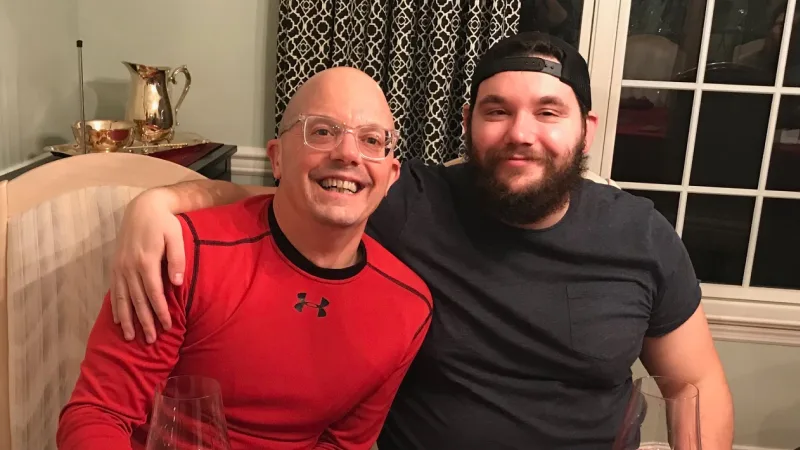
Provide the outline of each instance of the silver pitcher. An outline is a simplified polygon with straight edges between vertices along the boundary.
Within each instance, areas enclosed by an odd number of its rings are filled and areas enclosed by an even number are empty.
[[[185,65],[172,69],[168,67],[155,67],[123,61],[123,65],[128,68],[131,74],[130,92],[126,109],[126,119],[135,123],[135,135],[137,140],[146,143],[158,143],[171,140],[178,125],[177,112],[190,88],[191,82],[191,74]],[[181,72],[185,78],[184,89],[173,109],[170,97],[170,84],[177,84],[176,75]]]

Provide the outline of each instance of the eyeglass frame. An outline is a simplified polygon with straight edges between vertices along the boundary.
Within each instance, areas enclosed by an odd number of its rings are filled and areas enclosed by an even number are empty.
[[[367,124],[356,127],[349,127],[343,122],[328,116],[316,114],[299,114],[296,119],[290,122],[283,130],[279,130],[278,137],[280,137],[291,129],[297,124],[303,122],[302,134],[305,145],[316,150],[321,151],[328,152],[332,151],[342,143],[346,134],[351,133],[356,140],[360,157],[367,160],[374,161],[382,161],[388,158],[394,151],[400,138],[400,134],[398,130],[394,129],[387,129],[375,124]],[[341,139],[336,145],[329,149],[321,149],[308,143],[305,129],[308,118],[321,118],[329,120],[338,124],[343,131]],[[358,140],[356,131],[367,127],[375,127],[380,128],[389,133],[392,138],[391,144],[387,147],[385,156],[381,157],[366,156],[361,150],[361,145]]]

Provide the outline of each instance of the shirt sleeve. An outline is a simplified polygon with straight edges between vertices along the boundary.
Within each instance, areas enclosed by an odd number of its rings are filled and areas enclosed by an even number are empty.
[[[430,320],[426,320],[424,325],[414,338],[407,354],[400,365],[384,382],[376,391],[358,405],[345,417],[331,426],[320,438],[313,450],[369,450],[376,441],[387,416],[392,403],[401,383],[420,347],[429,327]]]
[[[654,253],[658,259],[657,263],[658,271],[658,287],[652,310],[648,329],[646,333],[647,337],[658,337],[663,336],[678,328],[692,316],[699,306],[702,298],[701,288],[688,253],[681,239],[668,221],[657,211],[653,210],[651,219]]]
[[[173,325],[169,330],[162,330],[153,345],[145,343],[141,326],[134,320],[137,327],[136,339],[130,342],[125,341],[119,326],[114,323],[109,296],[105,296],[102,307],[91,332],[77,382],[70,399],[61,412],[56,439],[59,450],[104,450],[131,449],[131,435],[134,429],[143,425],[152,407],[153,397],[157,384],[168,377],[176,363],[186,330],[186,290],[183,286],[175,287],[165,278],[165,294]],[[193,246],[191,236],[187,236],[184,223],[184,238],[187,246]],[[194,277],[188,277],[184,286],[192,282]],[[191,254],[187,253],[188,262]]]
[[[411,159],[402,164],[398,179],[390,189],[387,197],[383,199],[376,211],[370,216],[366,230],[368,234],[379,242],[390,251],[394,249],[410,215],[424,195],[423,170],[430,170],[421,159]]]

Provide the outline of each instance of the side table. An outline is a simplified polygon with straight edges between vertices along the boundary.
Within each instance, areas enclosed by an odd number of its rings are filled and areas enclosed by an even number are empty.
[[[237,149],[236,145],[219,144],[219,146],[202,157],[186,167],[210,179],[231,181],[231,160]],[[0,181],[13,179],[32,169],[63,158],[51,155],[18,169],[0,176]]]

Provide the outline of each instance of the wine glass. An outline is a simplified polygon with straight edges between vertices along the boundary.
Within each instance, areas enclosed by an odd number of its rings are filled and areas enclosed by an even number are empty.
[[[699,390],[694,385],[669,377],[648,376],[635,380],[622,423],[613,446],[613,450],[701,450],[699,411]]]
[[[215,379],[193,376],[177,376],[166,379],[157,386],[147,441],[146,450],[230,450],[230,445],[228,441],[226,424],[224,416],[220,385]]]

